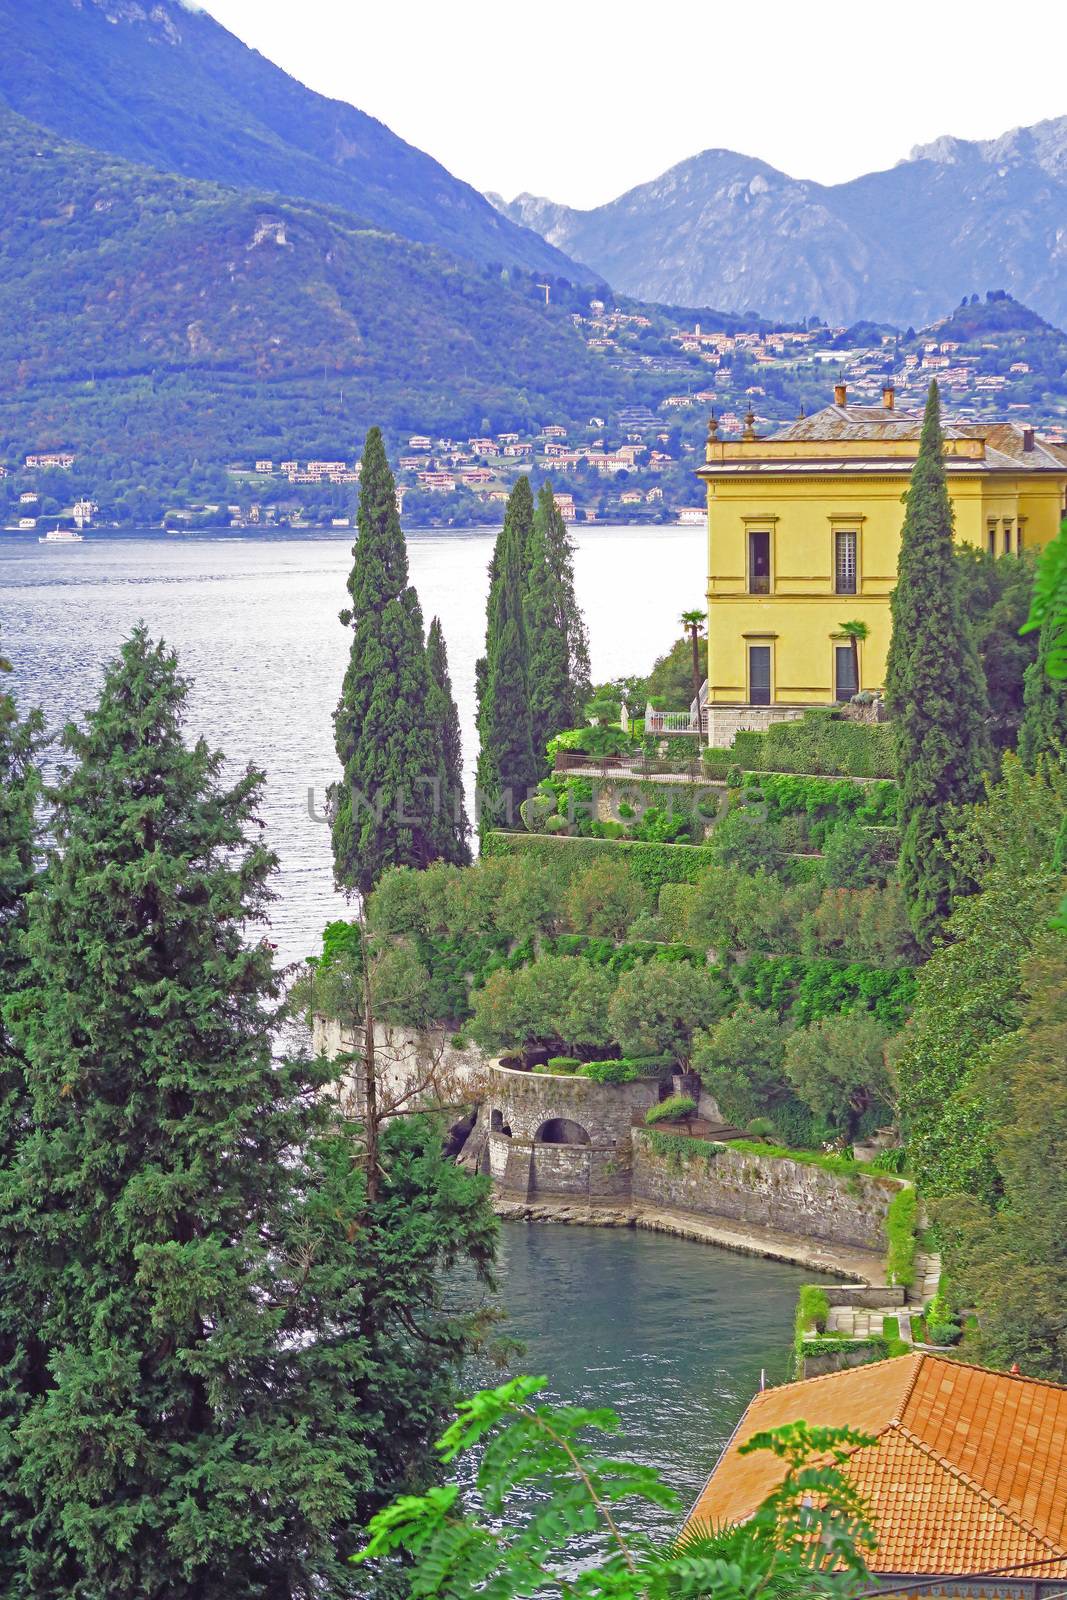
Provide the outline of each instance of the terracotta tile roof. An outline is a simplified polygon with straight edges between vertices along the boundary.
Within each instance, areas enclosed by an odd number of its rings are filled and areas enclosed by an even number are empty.
[[[877,1444],[853,1451],[844,1470],[867,1498],[879,1540],[871,1571],[887,1573],[967,1574],[1037,1563],[1040,1577],[1067,1577],[1067,1388],[918,1353],[764,1391],[755,1397],[691,1513],[690,1522],[724,1523],[745,1520],[782,1477],[782,1464],[767,1452],[741,1457],[737,1449],[757,1432],[800,1419],[816,1426],[848,1426],[877,1438]]]

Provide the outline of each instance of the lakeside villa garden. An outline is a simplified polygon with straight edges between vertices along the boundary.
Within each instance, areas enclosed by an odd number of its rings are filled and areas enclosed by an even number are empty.
[[[594,686],[566,530],[550,489],[514,488],[490,568],[485,654],[479,664],[475,861],[445,639],[411,587],[392,476],[377,429],[366,439],[345,627],[352,643],[334,722],[341,774],[330,796],[335,874],[354,906],[288,987],[264,935],[274,860],[259,838],[259,772],[224,778],[223,756],[183,735],[188,689],[174,657],[138,627],[111,666],[85,725],[62,734],[69,765],[45,788],[42,718],[0,695],[0,1192],[1,1356],[0,1591],[14,1595],[242,1600],[539,1593],[547,1583],[584,1600],[746,1596],[766,1588],[850,1600],[873,1575],[985,1573],[988,1489],[954,1519],[975,1535],[935,1569],[895,1539],[908,1507],[893,1499],[903,1399],[921,1437],[925,1384],[968,1428],[983,1408],[952,1373],[1017,1363],[1019,1376],[980,1374],[1002,1408],[1029,1404],[1048,1460],[1065,1417],[1067,1046],[1067,528],[1041,559],[956,552],[934,385],[904,512],[884,690],[759,723],[710,748],[702,614],[681,613],[682,639],[643,677]],[[491,1283],[496,1241],[491,1199],[529,1217],[572,1211],[671,1229],[820,1266],[849,1282],[805,1287],[796,1306],[795,1365],[826,1399],[813,1426],[773,1400],[735,1453],[763,1452],[744,1498],[711,1499],[681,1540],[636,1550],[610,1509],[633,1498],[678,1507],[654,1471],[594,1454],[586,1436],[611,1414],[544,1405],[541,1378],[515,1378],[456,1407],[461,1359],[495,1344],[484,1316],[456,1309],[444,1286],[456,1268]],[[457,1455],[480,1444],[475,1510],[444,1475]],[[314,1022],[314,1053],[291,1052],[280,1029],[300,1016]],[[842,650],[859,650],[861,622],[841,612]],[[946,1445],[937,1458],[954,1495],[961,1475]],[[866,1509],[885,1490],[890,1511],[876,1530]],[[1054,1534],[1026,1533],[1065,1565]],[[542,1509],[510,1517],[516,1492]]]

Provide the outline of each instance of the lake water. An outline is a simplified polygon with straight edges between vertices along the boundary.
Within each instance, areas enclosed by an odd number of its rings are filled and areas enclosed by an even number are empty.
[[[282,961],[315,952],[324,922],[345,910],[332,885],[328,828],[309,817],[308,790],[318,807],[336,772],[331,721],[349,642],[336,617],[344,602],[351,536],[246,539],[140,537],[89,536],[81,546],[39,546],[34,538],[0,537],[0,627],[22,705],[40,704],[53,727],[80,716],[95,698],[103,666],[138,618],[174,645],[193,684],[188,734],[204,734],[236,763],[254,762],[267,770],[264,818],[281,862],[273,921]],[[613,1405],[622,1416],[624,1449],[662,1468],[686,1502],[694,1497],[766,1367],[769,1377],[783,1378],[800,1271],[669,1238],[619,1230],[505,1226],[501,1290],[511,1333],[528,1345],[517,1370],[549,1373],[555,1394],[569,1401]],[[575,563],[578,592],[589,622],[594,673],[599,679],[646,669],[678,634],[677,615],[701,600],[705,551],[700,529],[604,527],[579,532]],[[410,535],[411,570],[427,617],[442,616],[469,764],[473,765],[474,664],[483,642],[486,573],[493,533]],[[644,1525],[668,1528],[674,1520],[651,1510]],[[500,1380],[480,1367],[471,1373],[472,1385]]]
[[[189,735],[202,733],[240,767],[251,762],[266,769],[265,834],[281,860],[273,925],[282,962],[317,952],[323,925],[346,910],[332,883],[329,829],[321,819],[326,788],[338,774],[331,724],[351,637],[338,621],[351,561],[351,535],[294,537],[88,536],[82,544],[45,546],[33,536],[0,536],[0,634],[22,705],[40,704],[53,727],[80,716],[96,697],[104,665],[139,619],[178,650],[183,671],[194,681],[188,719]],[[678,615],[699,602],[705,586],[705,541],[699,528],[600,527],[576,534],[575,583],[588,620],[594,676],[600,680],[647,669],[678,635]],[[409,534],[410,567],[427,623],[435,613],[442,620],[461,720],[469,790],[475,758],[474,667],[484,645],[487,568],[496,532]]]
[[[501,1298],[509,1316],[503,1331],[524,1342],[525,1352],[508,1371],[550,1376],[549,1396],[566,1403],[613,1407],[623,1430],[606,1450],[658,1468],[689,1509],[765,1373],[768,1384],[787,1380],[793,1318],[799,1284],[818,1280],[809,1272],[665,1235],[618,1229],[508,1223],[502,1225]],[[675,1514],[648,1507],[628,1524],[665,1535],[678,1530]],[[488,1387],[504,1380],[485,1364],[472,1363],[471,1382]]]

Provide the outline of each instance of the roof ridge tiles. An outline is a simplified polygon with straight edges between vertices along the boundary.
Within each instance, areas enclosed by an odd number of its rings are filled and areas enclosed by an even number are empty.
[[[1051,1551],[1067,1560],[1067,1547],[1058,1543],[965,1471],[901,1422],[893,1421],[885,1431],[894,1430],[948,1473],[957,1478],[980,1497],[1033,1538]]]

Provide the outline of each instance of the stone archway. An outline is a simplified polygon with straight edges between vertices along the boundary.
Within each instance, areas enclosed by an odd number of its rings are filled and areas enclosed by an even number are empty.
[[[576,1145],[588,1145],[591,1141],[587,1131],[581,1124],[566,1118],[551,1118],[542,1123],[534,1135],[535,1142],[551,1144]]]
[[[490,1115],[490,1132],[498,1132],[508,1137],[512,1137],[512,1131],[510,1126],[503,1121],[503,1114],[500,1109],[492,1108]]]

